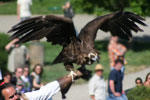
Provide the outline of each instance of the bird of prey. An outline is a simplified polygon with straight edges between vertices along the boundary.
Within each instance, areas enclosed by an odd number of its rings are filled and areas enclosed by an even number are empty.
[[[73,69],[73,63],[75,63],[84,67],[85,65],[89,65],[96,61],[98,61],[100,57],[99,56],[99,51],[94,48],[94,41],[96,37],[97,32],[99,29],[105,32],[110,32],[112,36],[117,36],[123,39],[129,40],[133,37],[131,31],[137,32],[140,31],[144,31],[135,24],[137,23],[145,26],[147,25],[143,22],[144,20],[143,18],[131,12],[123,11],[118,11],[113,13],[102,16],[100,16],[87,23],[81,30],[78,36],[76,36],[76,32],[74,26],[73,21],[70,19],[58,16],[52,15],[47,15],[35,17],[28,19],[24,21],[20,22],[12,27],[8,32],[12,32],[13,34],[11,37],[11,39],[19,38],[19,42],[22,43],[27,42],[33,40],[38,40],[43,38],[46,37],[48,42],[50,42],[54,45],[58,44],[62,46],[63,46],[62,50],[56,58],[53,63],[55,64],[64,62],[63,63],[67,70],[71,71],[72,73]]]

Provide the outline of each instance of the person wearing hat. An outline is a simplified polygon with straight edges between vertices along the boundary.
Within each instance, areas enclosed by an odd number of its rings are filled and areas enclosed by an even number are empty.
[[[103,74],[104,69],[102,65],[101,64],[97,64],[95,67],[95,73],[91,79],[90,78],[89,85],[89,93],[91,100],[106,100],[106,92],[107,94],[106,89],[106,82],[104,81]]]

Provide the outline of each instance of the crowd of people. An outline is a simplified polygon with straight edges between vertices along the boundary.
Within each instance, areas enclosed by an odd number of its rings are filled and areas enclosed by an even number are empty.
[[[34,91],[40,89],[40,87],[44,86],[43,85],[41,81],[41,77],[43,70],[42,65],[38,64],[36,65],[35,66],[32,72],[31,71],[31,75],[30,73],[29,66],[19,67],[16,68],[14,74],[14,75],[9,72],[5,72],[3,76],[5,78],[3,78],[5,83],[9,83],[16,87],[17,92],[21,94],[24,93]]]
[[[29,80],[30,81],[29,77],[30,77],[26,72],[28,70],[24,70],[21,68],[17,68],[15,74],[14,78],[12,78],[11,74],[7,72],[8,73],[5,73],[3,82],[0,83],[0,100],[52,100],[52,96],[53,96],[60,91],[64,97],[65,95],[69,89],[72,83],[72,77],[67,76],[67,75],[60,78],[52,82],[47,83],[44,87],[40,82],[37,87],[34,86],[34,82],[32,87],[32,85],[30,84]],[[38,78],[41,73],[42,72],[41,67],[40,68],[38,64],[35,68],[35,73],[33,70],[33,74],[32,72],[31,76],[33,79],[32,83],[34,80],[37,81],[36,78],[38,79]],[[75,76],[73,76],[74,79],[78,79],[84,74],[84,70],[77,70]],[[13,83],[11,83],[11,79],[15,79],[13,81]],[[36,88],[33,91],[31,89],[33,88],[31,87]],[[25,66],[24,69],[27,69]],[[25,80],[26,80],[26,82],[22,81]],[[15,83],[16,85],[16,86],[14,85]],[[28,91],[30,92],[25,92]],[[14,81],[15,80],[17,81]],[[35,90],[37,91],[34,91]]]

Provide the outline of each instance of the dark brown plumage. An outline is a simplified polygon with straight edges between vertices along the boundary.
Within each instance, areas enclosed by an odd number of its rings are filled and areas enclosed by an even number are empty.
[[[35,17],[21,22],[14,26],[12,28],[9,32],[13,32],[13,34],[10,39],[18,38],[20,39],[19,43],[21,43],[33,40],[37,40],[46,37],[48,42],[50,42],[55,45],[56,44],[62,45],[63,47],[62,51],[60,53],[53,62],[54,64],[63,62],[66,67],[67,71],[73,69],[73,63],[84,66],[84,65],[91,64],[97,60],[99,60],[99,51],[94,49],[94,40],[95,40],[98,29],[100,29],[106,32],[110,32],[113,36],[117,36],[121,38],[126,39],[128,40],[132,38],[132,34],[131,31],[137,32],[140,31],[144,31],[138,27],[135,23],[142,24],[140,25],[146,26],[146,24],[142,21],[145,20],[141,17],[131,12],[118,11],[118,12],[113,13],[98,17],[91,21],[83,28],[78,36],[76,36],[76,34],[72,20],[62,17],[51,15]]]

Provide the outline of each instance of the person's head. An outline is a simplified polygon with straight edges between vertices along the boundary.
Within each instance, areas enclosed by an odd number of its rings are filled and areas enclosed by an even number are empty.
[[[29,74],[29,67],[25,66],[23,69],[23,75],[27,77]]]
[[[41,76],[43,72],[43,68],[41,64],[37,64],[36,66],[35,64],[33,71],[37,74]]]
[[[146,81],[150,82],[150,74],[149,72],[146,76],[145,82],[148,82]]]
[[[115,69],[117,70],[121,70],[121,69],[123,65],[123,60],[119,59],[118,59],[116,60],[115,61]]]
[[[9,72],[5,72],[3,78],[4,76],[4,82],[6,83],[10,83],[10,81],[12,77],[11,73]]]
[[[19,40],[19,39],[20,38],[16,38],[11,41],[14,43],[14,44],[17,49],[20,45]]]
[[[118,42],[118,37],[116,36],[112,36],[111,38],[111,42]]]
[[[21,77],[23,73],[23,68],[21,67],[19,67],[15,69],[15,76],[17,77]]]
[[[97,64],[95,67],[95,72],[98,76],[102,76],[103,74],[104,69],[102,65],[101,64]]]
[[[18,100],[19,98],[19,97],[16,92],[15,87],[14,89],[13,85],[5,83],[5,85],[4,83],[1,87],[0,85],[0,100]]]
[[[16,48],[20,47],[20,45],[21,44],[17,43],[15,45]]]
[[[135,81],[136,85],[137,86],[142,86],[143,84],[142,80],[139,76],[138,79],[137,77]]]

